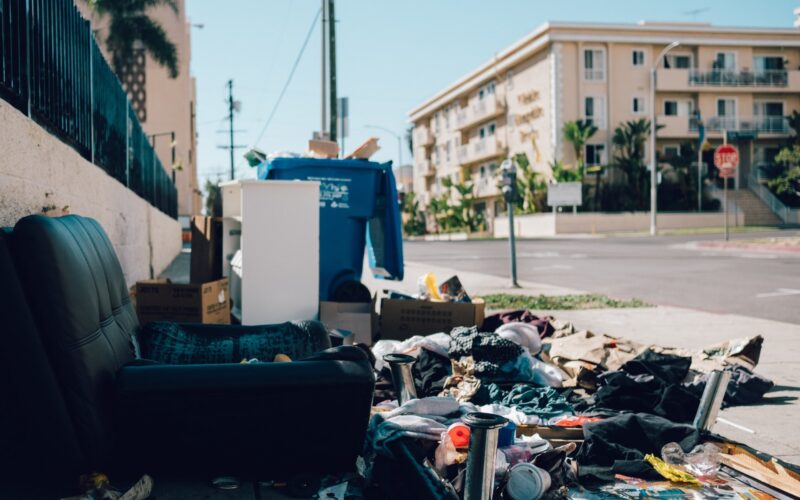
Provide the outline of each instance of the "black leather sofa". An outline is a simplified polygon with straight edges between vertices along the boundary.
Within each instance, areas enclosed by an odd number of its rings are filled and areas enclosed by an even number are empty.
[[[54,217],[28,216],[0,234],[0,397],[4,403],[0,411],[0,474],[17,478],[26,471],[49,482],[75,485],[78,474],[95,470],[123,474],[167,474],[208,479],[208,475],[231,474],[253,479],[286,479],[296,475],[316,475],[353,469],[362,446],[369,416],[374,380],[373,372],[364,352],[354,347],[331,348],[292,363],[166,365],[137,359],[135,343],[139,327],[118,259],[106,234],[95,220],[78,216]],[[221,328],[220,334],[236,336],[239,326]]]

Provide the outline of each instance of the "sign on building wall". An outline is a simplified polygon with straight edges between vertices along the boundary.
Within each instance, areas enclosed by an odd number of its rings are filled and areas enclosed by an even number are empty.
[[[552,183],[548,185],[547,204],[552,207],[563,206],[578,206],[582,205],[582,182],[563,182],[561,183]]]

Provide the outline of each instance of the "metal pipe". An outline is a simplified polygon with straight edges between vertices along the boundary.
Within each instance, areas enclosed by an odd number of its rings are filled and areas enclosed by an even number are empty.
[[[389,365],[392,375],[392,380],[397,394],[398,402],[401,405],[410,400],[417,398],[416,389],[412,374],[411,367],[417,359],[412,356],[401,354],[387,354],[382,359]]]
[[[497,415],[486,413],[474,412],[468,414],[461,419],[470,427],[470,436],[464,494],[464,500],[491,500],[495,473],[495,462],[499,429],[505,426],[509,421],[505,418]]]
[[[718,413],[721,407],[731,375],[728,371],[715,370],[710,373],[703,393],[700,402],[693,424],[694,427],[702,431],[710,431],[716,421]]]

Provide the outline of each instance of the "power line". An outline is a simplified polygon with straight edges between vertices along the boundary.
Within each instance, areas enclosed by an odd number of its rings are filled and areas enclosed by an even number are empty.
[[[269,126],[289,86],[310,39],[317,22],[321,14],[321,9],[318,9],[301,48],[286,81],[270,114],[264,126],[253,144],[255,146],[259,143]]]

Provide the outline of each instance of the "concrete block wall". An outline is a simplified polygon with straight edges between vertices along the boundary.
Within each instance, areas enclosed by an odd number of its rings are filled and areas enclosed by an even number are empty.
[[[181,250],[181,232],[179,223],[155,208],[96,166],[85,160],[74,150],[0,98],[0,226],[13,226],[18,219],[27,215],[42,213],[45,208],[53,208],[56,213],[66,212],[91,217],[97,220],[108,234],[120,260],[128,285],[150,277],[151,269],[156,274],[160,273]]]

